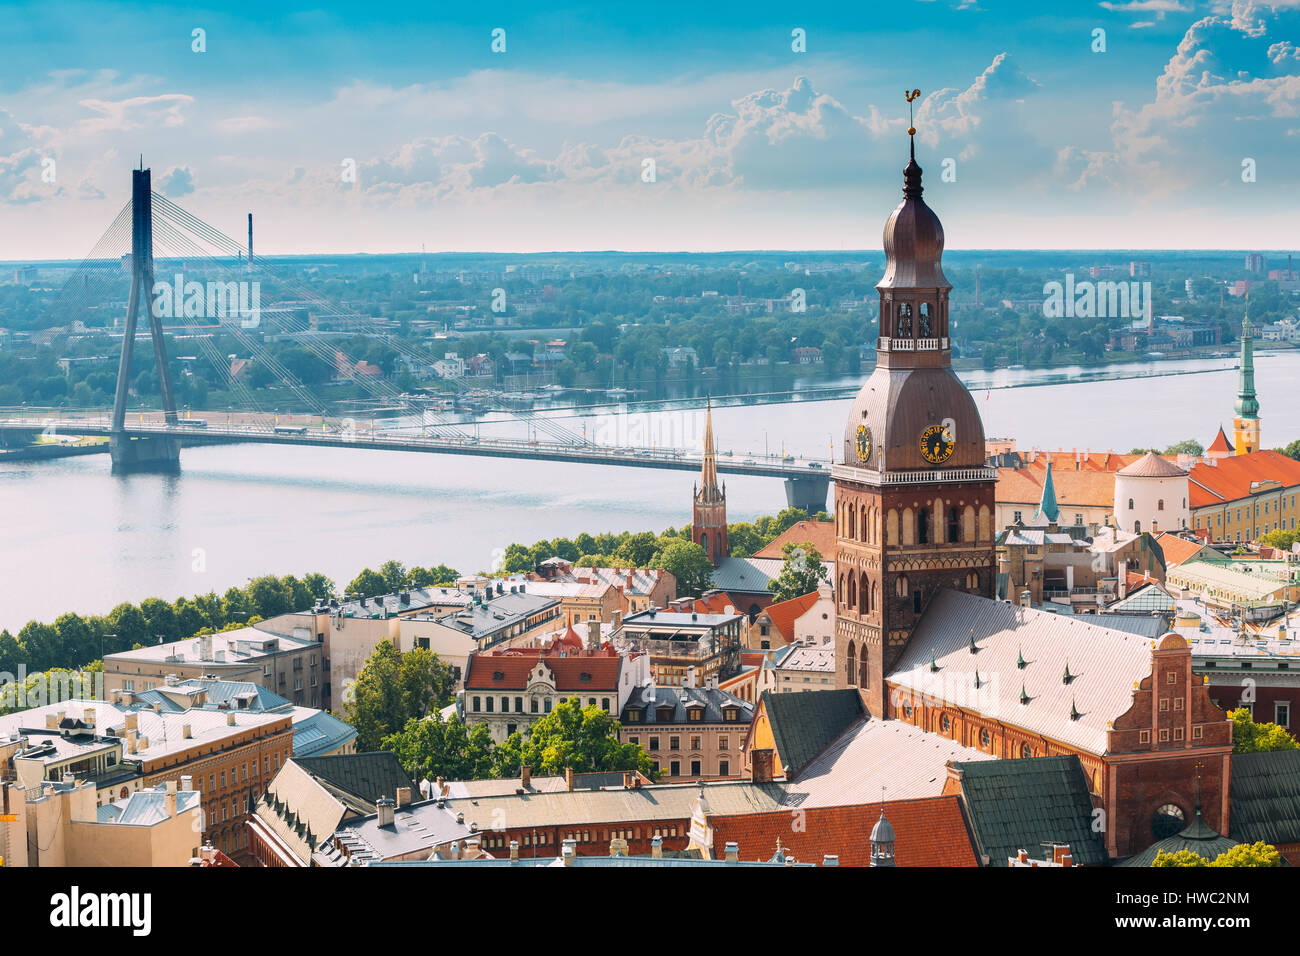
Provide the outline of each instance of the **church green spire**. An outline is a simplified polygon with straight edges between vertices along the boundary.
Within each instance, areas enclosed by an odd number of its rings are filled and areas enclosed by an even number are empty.
[[[1044,518],[1051,524],[1056,524],[1059,517],[1059,509],[1054,488],[1051,460],[1049,458],[1040,503],[1038,508],[1034,515],[1035,519]]]
[[[1234,407],[1239,418],[1259,418],[1259,404],[1255,393],[1253,358],[1253,333],[1247,309],[1242,325],[1238,396]]]

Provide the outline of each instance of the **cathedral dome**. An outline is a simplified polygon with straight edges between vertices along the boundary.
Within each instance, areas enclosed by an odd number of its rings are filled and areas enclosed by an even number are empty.
[[[966,387],[948,367],[929,367],[901,370],[878,366],[859,392],[847,419],[844,437],[843,464],[888,471],[984,467],[986,462],[983,425],[975,402]],[[928,428],[950,425],[955,444],[949,456],[941,462],[927,461],[922,452],[922,438]],[[865,461],[860,453],[863,443],[858,429],[866,427],[868,453]]]
[[[891,214],[884,227],[883,244],[886,255],[886,269],[877,289],[904,288],[952,288],[941,269],[941,259],[944,246],[944,231],[939,219],[922,198],[921,167],[917,164],[913,153],[904,173],[904,198]]]

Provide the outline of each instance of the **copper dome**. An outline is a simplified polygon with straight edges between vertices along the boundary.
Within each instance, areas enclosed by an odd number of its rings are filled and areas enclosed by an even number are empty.
[[[922,198],[921,170],[913,155],[905,170],[903,200],[891,214],[884,227],[883,244],[887,259],[884,275],[877,289],[904,288],[952,288],[941,269],[941,258],[944,247],[944,231],[939,219]]]
[[[966,387],[948,367],[929,367],[901,370],[878,366],[859,392],[848,416],[844,435],[843,464],[888,471],[963,468],[982,468],[986,464],[983,426],[976,404]],[[929,426],[943,424],[948,418],[952,420],[957,445],[948,459],[937,465],[922,457],[920,445],[922,434]],[[863,424],[869,429],[871,441],[869,461],[860,461],[857,449],[858,429]]]

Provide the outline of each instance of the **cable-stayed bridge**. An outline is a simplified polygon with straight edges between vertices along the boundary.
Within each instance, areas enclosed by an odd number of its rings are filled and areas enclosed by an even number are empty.
[[[149,169],[133,170],[132,196],[60,292],[50,309],[51,325],[69,325],[127,299],[112,412],[104,416],[73,415],[59,410],[0,413],[0,432],[27,434],[36,432],[107,437],[114,471],[177,470],[183,446],[237,442],[326,447],[342,447],[693,471],[701,467],[700,451],[597,444],[553,419],[494,402],[508,417],[528,424],[530,441],[477,437],[473,425],[452,420],[405,394],[383,375],[350,374],[358,393],[418,423],[409,435],[401,428],[365,428],[339,416],[296,374],[262,341],[260,285],[271,285],[278,298],[307,307],[277,313],[277,335],[288,339],[332,374],[364,367],[335,339],[319,335],[310,324],[326,318],[333,329],[374,336],[374,320],[314,290],[287,269],[251,255],[252,238],[245,247],[152,189]],[[198,418],[178,416],[168,337],[185,336],[212,366],[236,404],[222,425],[219,414]],[[787,502],[814,513],[825,508],[830,476],[822,461],[757,455],[745,458],[723,456],[716,461],[720,473],[784,479]],[[271,374],[310,416],[311,425],[282,425],[278,413],[265,409],[216,343],[214,330],[233,339],[239,349]],[[130,404],[135,369],[154,372],[162,407],[149,415]],[[417,367],[430,365],[436,356],[399,336],[383,335],[383,344]],[[138,323],[143,316],[153,352],[140,363],[136,354]],[[468,380],[453,381],[462,390],[473,386]]]

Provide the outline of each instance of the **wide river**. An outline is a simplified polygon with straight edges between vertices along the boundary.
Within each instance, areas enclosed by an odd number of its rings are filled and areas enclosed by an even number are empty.
[[[51,620],[64,611],[103,613],[119,602],[223,590],[258,574],[322,571],[344,586],[360,568],[395,558],[410,566],[445,563],[464,571],[485,570],[508,544],[608,530],[660,530],[690,521],[692,473],[343,449],[236,446],[185,449],[181,475],[111,476],[108,455],[0,465],[0,627],[15,630],[31,619]],[[1218,359],[1128,368],[1148,372],[1195,372],[1082,383],[1028,384],[1049,375],[1094,374],[1096,370],[1006,371],[967,374],[989,436],[1014,438],[1020,447],[1129,451],[1134,446],[1164,446],[1189,437],[1208,445],[1221,421],[1230,428],[1237,379],[1232,360]],[[741,458],[783,451],[826,458],[851,404],[843,399],[715,407],[714,422],[719,448]],[[699,448],[703,410],[662,402],[648,411],[553,412],[557,424],[598,441]],[[1256,355],[1256,378],[1265,447],[1278,447],[1300,437],[1300,352]],[[784,491],[778,479],[727,478],[730,520],[746,520],[784,507]],[[518,422],[481,425],[481,435],[525,436]]]

